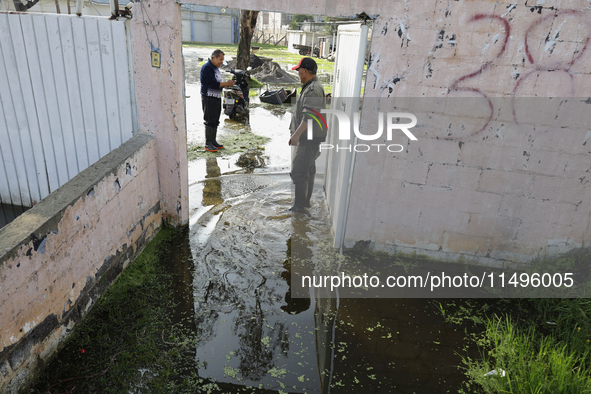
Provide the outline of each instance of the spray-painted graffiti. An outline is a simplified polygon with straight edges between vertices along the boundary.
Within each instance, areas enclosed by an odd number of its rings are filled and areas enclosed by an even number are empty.
[[[532,74],[539,72],[561,72],[566,73],[569,77],[571,85],[571,96],[575,95],[573,78],[571,70],[573,66],[584,54],[588,46],[591,36],[591,31],[587,30],[587,34],[582,38],[583,46],[581,49],[577,49],[578,53],[575,52],[573,57],[569,61],[561,60],[545,64],[535,61],[530,49],[530,38],[534,29],[550,19],[563,15],[580,16],[584,18],[589,16],[580,11],[569,10],[565,10],[544,17],[531,24],[526,31],[524,41],[526,58],[533,68],[526,73],[520,76],[513,89],[513,93],[516,94],[524,81],[528,79]],[[566,20],[555,30],[554,35],[548,34],[545,40],[545,49],[552,55],[562,26]]]
[[[494,61],[502,56],[506,49],[508,40],[510,36],[511,29],[508,21],[502,17],[493,15],[481,14],[477,14],[471,18],[468,22],[469,23],[486,19],[491,19],[499,22],[503,27],[503,32],[504,34],[501,47],[500,49],[493,59],[487,61],[482,64],[479,69],[461,77],[453,81],[449,88],[450,91],[465,91],[477,93],[487,99],[490,110],[489,116],[483,127],[479,130],[473,132],[472,135],[476,135],[485,129],[492,119],[494,110],[492,102],[484,91],[474,87],[466,86],[460,86],[461,83],[467,80],[477,77],[490,68]]]
[[[492,19],[498,21],[503,25],[504,35],[501,48],[493,59],[487,61],[482,64],[479,69],[469,74],[463,76],[453,81],[449,88],[450,90],[461,91],[469,91],[479,93],[486,97],[486,94],[479,89],[471,87],[461,86],[460,88],[459,84],[464,81],[478,76],[488,69],[492,65],[494,61],[502,56],[505,51],[510,34],[511,29],[508,21],[502,17],[493,15],[477,14],[468,21],[468,23],[485,19]]]
[[[519,76],[515,82],[512,92],[513,96],[517,96],[525,81],[533,75],[546,72],[566,73],[570,81],[570,95],[575,96],[575,88],[571,68],[584,54],[591,38],[591,30],[586,19],[587,14],[581,11],[571,10],[563,10],[541,18],[529,25],[525,32],[524,42],[525,57],[532,68]],[[586,33],[576,41],[577,46],[569,60],[562,59],[555,61],[536,61],[532,52],[532,41],[537,40],[545,43],[544,49],[550,56],[553,52],[562,26],[566,23],[566,18],[554,31],[549,33],[544,37],[540,37],[539,33],[544,31],[538,28],[547,22],[561,16],[580,18],[581,24],[587,26]],[[453,81],[449,87],[449,93],[462,91],[473,92],[487,99],[490,111],[488,119],[482,127],[469,135],[473,136],[478,134],[486,129],[492,119],[494,111],[493,105],[486,92],[478,88],[463,83],[488,71],[493,63],[503,55],[506,50],[511,31],[510,22],[501,16],[482,14],[476,14],[467,23],[488,19],[500,22],[504,34],[501,47],[492,60],[485,61],[478,69]],[[514,121],[518,124],[515,106],[513,112]]]

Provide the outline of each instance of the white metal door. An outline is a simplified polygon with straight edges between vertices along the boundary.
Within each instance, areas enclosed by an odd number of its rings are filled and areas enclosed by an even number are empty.
[[[352,121],[353,113],[359,110],[359,103],[363,74],[363,69],[367,44],[368,26],[362,23],[342,25],[338,27],[337,42],[331,109],[344,110]],[[334,235],[334,247],[340,248],[343,242],[352,175],[353,165],[355,154],[354,150],[338,150],[333,149],[328,151],[326,159],[325,186],[326,199],[331,219],[332,228]],[[354,145],[356,140],[339,141],[338,136],[338,126],[336,118],[332,115],[327,118],[329,132],[326,143],[333,146]],[[351,129],[350,135],[354,135]],[[350,122],[352,128],[354,123]]]

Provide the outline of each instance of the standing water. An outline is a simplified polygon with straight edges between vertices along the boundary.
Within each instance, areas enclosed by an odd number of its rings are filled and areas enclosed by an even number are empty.
[[[264,104],[252,98],[250,125],[232,121],[222,115],[220,129],[221,141],[231,139],[235,133],[253,133],[270,139],[265,148],[266,167],[253,170],[237,168],[238,156],[220,158],[214,153],[190,163],[190,241],[194,264],[194,289],[197,335],[195,362],[201,376],[213,381],[292,393],[433,393],[456,392],[463,377],[458,370],[459,358],[455,353],[465,336],[447,325],[431,300],[361,299],[330,299],[311,291],[307,298],[291,298],[291,260],[296,249],[308,254],[306,261],[323,259],[316,245],[331,239],[330,227],[323,199],[323,174],[317,175],[310,215],[291,215],[286,210],[291,206],[290,151],[288,144],[290,115],[287,107]],[[201,106],[189,101],[199,99],[199,85],[188,83],[187,91],[188,114],[189,140],[202,143],[203,133]]]
[[[158,252],[160,269],[130,266],[126,271],[132,286],[144,272],[161,272],[163,276],[124,291],[115,291],[99,304],[44,373],[34,392],[223,393],[457,393],[463,380],[458,353],[464,348],[464,334],[445,322],[435,302],[425,299],[374,299],[326,297],[313,288],[301,298],[292,297],[292,260],[303,259],[310,264],[325,259],[325,246],[331,241],[331,231],[323,198],[323,174],[317,176],[309,215],[292,215],[286,210],[291,206],[290,151],[288,144],[289,107],[262,104],[253,98],[249,125],[232,121],[222,114],[218,137],[224,143],[255,134],[268,139],[263,150],[258,151],[257,168],[239,166],[241,154],[228,155],[208,153],[189,163],[189,189],[190,215],[188,231],[178,233]],[[186,79],[188,143],[203,144],[203,130],[198,78],[188,75]],[[187,72],[198,73],[197,58],[186,52]],[[173,301],[159,309],[163,301],[170,293]],[[315,266],[302,267],[313,273]],[[47,391],[47,387],[62,382]]]

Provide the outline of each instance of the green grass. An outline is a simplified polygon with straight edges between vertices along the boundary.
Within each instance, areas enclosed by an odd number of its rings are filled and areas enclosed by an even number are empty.
[[[262,87],[265,86],[265,85],[254,78],[251,77],[248,83],[250,88],[253,89],[251,88],[257,89]],[[250,97],[250,94],[249,95]]]
[[[591,258],[591,250],[586,246],[557,257],[540,257],[524,272],[573,272],[578,286],[576,295],[582,298],[520,298],[490,301],[478,301],[464,300],[457,302],[446,301],[439,305],[442,313],[450,323],[465,325],[471,322],[473,329],[466,335],[467,343],[478,346],[479,357],[468,357],[467,345],[462,367],[468,378],[460,392],[474,394],[480,393],[541,394],[591,393],[591,299],[582,297],[588,297],[588,286],[584,279],[589,277],[589,262]],[[505,376],[484,376],[492,370],[505,371]],[[523,293],[538,296],[544,293]]]
[[[572,335],[564,336],[557,332],[549,335],[538,332],[534,326],[523,328],[508,317],[496,317],[488,320],[485,334],[481,342],[483,348],[481,360],[475,360],[465,357],[464,361],[470,381],[465,387],[465,393],[545,393],[549,394],[568,393],[591,393],[591,371],[589,367],[590,344],[580,343],[582,338],[573,339]],[[484,375],[495,369],[498,374],[494,376]],[[569,327],[576,333],[579,327]]]

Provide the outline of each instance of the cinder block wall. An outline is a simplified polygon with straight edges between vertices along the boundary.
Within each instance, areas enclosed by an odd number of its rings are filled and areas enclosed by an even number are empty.
[[[38,367],[49,358],[77,321],[84,317],[98,298],[119,274],[135,257],[162,223],[156,157],[156,142],[153,136],[139,134],[94,164],[0,231],[0,288],[3,296],[0,300],[0,393],[15,393],[27,382]]]
[[[588,123],[591,106],[586,98],[591,93],[591,57],[588,44],[591,33],[591,14],[589,1],[563,2],[553,1],[520,3],[480,1],[425,1],[418,7],[409,2],[395,3],[388,12],[381,12],[375,24],[371,51],[373,60],[368,71],[366,95],[382,101],[397,97],[423,97],[452,98],[458,107],[480,103],[474,112],[488,113],[486,97],[491,100],[495,118],[483,129],[484,121],[459,108],[454,116],[438,116],[426,110],[428,99],[413,102],[418,119],[429,124],[431,116],[439,122],[417,131],[418,141],[409,142],[405,137],[395,142],[405,146],[405,152],[387,155],[357,154],[346,233],[346,244],[350,246],[360,240],[369,240],[380,249],[423,253],[439,259],[455,260],[463,256],[486,264],[501,265],[511,261],[527,261],[538,254],[563,252],[580,245],[589,234],[591,202],[589,176],[591,169]],[[561,103],[532,97],[573,97],[560,108]],[[365,119],[366,133],[375,132],[375,122]],[[517,125],[511,110],[512,104],[517,106]]]

